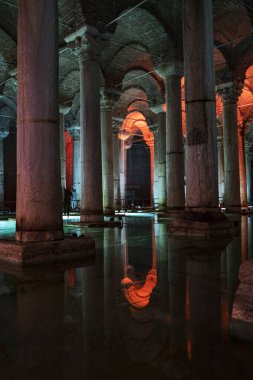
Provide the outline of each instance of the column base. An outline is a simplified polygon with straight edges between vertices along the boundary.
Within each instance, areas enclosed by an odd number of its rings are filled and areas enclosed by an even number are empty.
[[[33,243],[44,242],[56,241],[64,239],[64,234],[62,230],[57,230],[55,231],[16,231],[16,235],[15,237],[17,241],[24,242],[29,242]]]
[[[173,217],[170,223],[168,223],[168,232],[172,234],[182,236],[199,237],[208,239],[217,238],[230,238],[235,234],[239,233],[239,226],[237,222],[228,221],[224,214],[218,211],[214,212],[189,212],[189,211],[177,215]]]
[[[82,222],[93,223],[97,223],[104,222],[104,217],[103,213],[99,214],[81,214],[80,217],[80,221]]]
[[[29,266],[34,265],[42,265],[55,264],[68,261],[85,260],[90,260],[95,257],[95,243],[92,238],[84,237],[74,238],[76,237],[69,237],[62,240],[43,242],[31,242],[7,241],[4,240],[0,241],[0,262],[6,262],[24,266],[25,265]]]

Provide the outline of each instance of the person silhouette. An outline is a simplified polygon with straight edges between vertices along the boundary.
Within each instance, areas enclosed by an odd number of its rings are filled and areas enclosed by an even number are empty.
[[[70,216],[69,215],[71,203],[71,200],[72,192],[69,190],[64,188],[64,215]]]

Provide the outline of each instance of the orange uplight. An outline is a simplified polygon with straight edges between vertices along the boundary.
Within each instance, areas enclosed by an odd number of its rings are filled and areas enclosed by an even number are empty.
[[[120,129],[119,134],[119,139],[123,140],[127,140],[128,138],[132,138],[136,135],[140,135],[140,131],[142,135],[145,142],[148,146],[152,146],[154,143],[154,137],[152,132],[150,132],[147,123],[145,116],[140,112],[139,111],[136,111],[129,113],[126,117]]]
[[[141,282],[134,281],[128,276],[122,279],[121,284],[122,290],[125,297],[131,306],[138,309],[143,309],[148,306],[152,292],[155,287],[157,283],[157,273],[156,269],[151,269],[148,273],[146,277],[145,283]]]

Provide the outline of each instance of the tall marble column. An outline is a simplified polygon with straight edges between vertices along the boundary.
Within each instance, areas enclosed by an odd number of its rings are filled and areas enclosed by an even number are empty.
[[[213,25],[212,0],[184,0],[184,7],[183,21],[184,37],[185,79],[186,123],[187,136],[186,145],[186,205],[188,211],[192,211],[205,212],[218,210],[218,177],[217,158],[216,135],[216,109],[215,86],[214,64],[213,53],[214,49],[213,42]]]
[[[238,126],[238,137],[239,167],[240,187],[240,194],[241,206],[243,207],[247,207],[247,187],[246,172],[245,151],[245,125],[244,124]]]
[[[113,131],[112,129],[113,137],[112,135],[113,143],[113,173],[114,179],[114,207],[119,210],[121,208],[120,195],[120,162],[119,158],[120,153],[119,148],[120,150],[120,141],[118,137],[118,127],[117,122],[113,121]]]
[[[9,131],[4,129],[1,129],[0,132],[0,210],[3,210],[4,208],[4,159],[3,144],[3,140],[9,135]]]
[[[218,157],[218,175],[219,193],[219,202],[222,203],[224,198],[224,154],[223,141],[223,137],[219,137],[220,138],[217,138]]]
[[[95,28],[88,26],[84,26],[65,39],[69,46],[74,48],[79,57],[80,71],[80,158],[81,180],[81,191],[80,214],[81,221],[86,222],[96,222],[103,221],[102,173],[101,152],[100,102],[100,63],[99,63],[103,45],[107,37],[99,33]]]
[[[159,211],[166,211],[166,114],[163,109],[161,104],[157,106],[152,106],[151,108],[153,112],[157,114],[158,124],[158,199]]]
[[[240,93],[240,86],[235,82],[230,82],[223,85],[218,86],[217,90],[223,101],[223,128],[224,150],[224,172],[225,178],[224,187],[225,185],[224,194],[224,201],[225,207],[229,210],[235,211],[240,210],[241,206],[240,197],[240,183],[239,168],[238,145],[238,132],[237,109],[237,100]]]
[[[124,209],[126,205],[126,149],[125,144],[123,140],[121,140],[120,143],[120,192],[121,204],[121,208]]]
[[[167,200],[167,212],[184,210],[185,208],[184,175],[184,154],[182,128],[182,110],[181,87],[181,79],[183,75],[182,65],[179,62],[167,67],[165,80],[166,100],[166,110],[167,108],[166,117],[166,178]]]
[[[113,148],[112,125],[112,114],[114,101],[110,93],[105,90],[101,92],[101,134],[102,166],[102,173],[103,195],[103,206],[105,214],[110,214],[114,213],[114,196],[113,157]]]
[[[247,198],[248,204],[252,204],[252,197],[253,199],[252,192],[252,165],[253,153],[251,149],[251,144],[249,144],[246,140],[245,144],[245,148],[246,164],[246,171],[247,189]]]
[[[18,90],[17,151],[17,178],[16,239],[25,242],[32,242],[56,240],[63,239],[61,189],[60,152],[58,85],[58,17],[57,0],[19,1],[18,14],[18,75],[19,79]]]
[[[154,203],[154,208],[156,209],[158,208],[159,190],[158,185],[159,187],[158,176],[159,159],[158,152],[158,129],[156,128],[153,129],[154,137],[154,185],[153,183],[154,188],[153,193],[154,198],[153,205]]]
[[[76,209],[80,201],[81,186],[80,183],[81,172],[80,165],[80,127],[78,126],[71,126],[68,130],[69,135],[72,137],[73,143],[73,188],[75,189],[75,193],[74,195],[72,191],[72,197],[73,201],[72,208]]]
[[[60,136],[60,152],[61,172],[61,184],[62,194],[64,194],[64,192],[63,192],[66,187],[66,158],[65,139],[65,131],[64,118],[64,114],[60,112],[59,114],[59,118]]]

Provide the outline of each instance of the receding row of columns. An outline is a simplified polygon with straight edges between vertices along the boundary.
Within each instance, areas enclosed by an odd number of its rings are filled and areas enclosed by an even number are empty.
[[[64,173],[60,171],[65,159],[64,153],[60,154],[60,139],[64,138],[59,126],[58,72],[58,27],[57,0],[40,0],[36,2],[27,0],[19,3],[18,42],[18,120],[17,143],[17,240],[26,241],[38,241],[63,239],[61,187],[65,182]],[[163,114],[159,113],[159,130],[166,131],[165,146],[163,136],[158,138],[159,175],[160,182],[159,201],[162,207],[174,212],[185,208],[189,211],[207,212],[218,210],[218,167],[216,139],[215,85],[213,51],[212,0],[185,0],[183,18],[184,40],[184,72],[186,84],[185,91],[186,112],[187,116],[186,165],[184,170],[184,156],[182,136],[181,83],[182,72],[177,61],[169,63],[165,75],[166,103],[167,108],[166,125]],[[109,36],[102,34],[92,27],[84,26],[66,39],[75,51],[79,59],[80,69],[80,161],[78,153],[74,161],[80,162],[80,201],[81,221],[103,221],[103,206],[109,213],[114,206],[114,187],[124,197],[125,186],[125,151],[123,142],[120,146],[112,142],[112,111],[110,101],[105,98],[102,102],[102,113],[100,106],[100,59],[103,48],[107,46]],[[232,209],[240,207],[240,188],[236,99],[238,95],[234,83],[221,88],[224,107],[224,196],[225,206]],[[119,168],[120,174],[114,175],[113,166],[107,164],[114,161],[118,149],[121,157]],[[246,162],[240,169],[241,173],[251,173],[251,164]],[[243,201],[247,201],[246,192],[246,183],[242,177],[241,184]],[[186,174],[186,200],[184,190],[184,178]],[[45,40],[40,35],[48,35]]]

